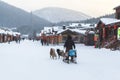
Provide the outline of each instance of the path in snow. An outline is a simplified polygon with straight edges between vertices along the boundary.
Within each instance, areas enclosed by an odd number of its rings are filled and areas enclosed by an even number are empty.
[[[120,75],[119,77],[120,71],[120,51],[112,51],[105,49],[96,49],[93,47],[89,46],[85,46],[82,44],[76,44],[77,53],[78,55],[77,60],[78,64],[67,64],[63,62],[62,61],[61,59],[53,60],[50,59],[49,55],[49,51],[51,47],[58,49],[56,48],[64,49],[62,45],[62,44],[58,46],[53,45],[49,46],[41,46],[40,42],[38,41],[33,42],[28,40],[24,40],[26,41],[22,41],[21,44],[17,44],[14,42],[10,43],[12,44],[5,43],[1,43],[0,46],[0,80],[120,80]]]

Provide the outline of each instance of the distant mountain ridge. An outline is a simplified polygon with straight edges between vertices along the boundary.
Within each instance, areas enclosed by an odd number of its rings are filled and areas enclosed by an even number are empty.
[[[91,18],[86,20],[80,21],[84,23],[89,23],[96,24],[100,19],[101,18],[115,18],[115,14],[113,13],[111,14],[109,14],[95,18]]]
[[[11,28],[12,27],[16,27],[20,29],[19,31],[22,32],[21,30],[22,30],[20,27],[24,28],[23,29],[23,31],[25,27],[27,31],[24,31],[24,32],[28,33],[26,32],[30,32],[34,30],[39,30],[40,32],[40,28],[41,30],[44,26],[48,26],[49,25],[50,27],[51,23],[50,22],[41,18],[40,18],[37,16],[31,13],[29,13],[21,9],[15,7],[11,5],[9,5],[9,4],[2,1],[0,1],[0,26],[3,26]]]
[[[44,8],[39,10],[34,11],[33,13],[38,16],[49,21],[53,23],[65,22],[70,21],[78,21],[85,20],[91,18],[91,17],[81,12],[76,11],[68,9],[55,7],[46,7],[48,8]]]

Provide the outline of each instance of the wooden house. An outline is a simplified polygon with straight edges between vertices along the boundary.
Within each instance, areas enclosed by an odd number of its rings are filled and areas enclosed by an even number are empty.
[[[119,26],[120,28],[120,20],[111,18],[101,18],[96,27],[96,34],[98,34],[98,39],[95,44],[96,47],[106,47],[107,48],[116,47],[119,41],[117,39],[117,31]]]
[[[85,33],[85,31],[83,31],[76,29],[67,29],[59,31],[58,30],[57,34],[62,36],[61,40],[62,38],[62,40],[60,41],[65,42],[65,40],[66,40],[68,35],[71,35],[74,41],[74,42],[78,43],[83,42]]]
[[[10,31],[8,30],[0,29],[0,43],[8,42],[13,41],[15,41],[15,39],[20,40],[20,38],[21,34],[17,32]]]
[[[5,42],[5,38],[6,34],[4,30],[0,29],[0,43],[1,43]]]
[[[43,31],[42,29],[41,31],[40,35],[41,33],[40,38],[41,42],[42,41],[46,44],[59,44],[61,41],[62,43],[61,39],[61,35],[56,34],[58,30],[58,27],[44,27]]]

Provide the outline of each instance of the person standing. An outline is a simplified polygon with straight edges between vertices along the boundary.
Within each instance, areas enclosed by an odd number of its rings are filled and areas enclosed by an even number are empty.
[[[73,41],[71,36],[69,35],[68,34],[67,39],[64,44],[64,48],[66,49],[65,52],[68,53],[70,51],[68,50],[75,49],[75,45],[74,41]],[[67,60],[69,61],[69,53],[66,59]],[[72,60],[72,57],[71,58]]]

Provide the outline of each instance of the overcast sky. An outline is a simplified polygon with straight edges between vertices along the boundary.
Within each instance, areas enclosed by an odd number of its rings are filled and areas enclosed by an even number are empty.
[[[60,7],[74,10],[82,12],[93,17],[96,17],[101,16],[107,14],[114,13],[114,12],[113,8],[119,5],[120,5],[120,0],[1,0],[3,1],[18,7],[25,10],[29,12],[32,11],[33,11],[47,7]]]

